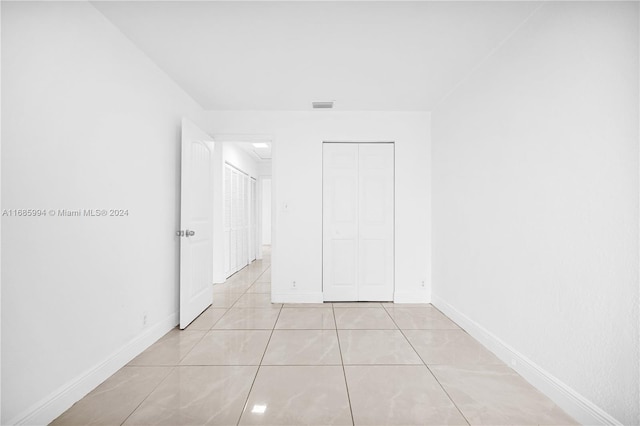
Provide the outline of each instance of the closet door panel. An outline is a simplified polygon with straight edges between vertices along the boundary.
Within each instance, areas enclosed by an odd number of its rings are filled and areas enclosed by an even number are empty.
[[[380,144],[359,144],[358,205],[358,267],[359,271],[358,292],[358,301],[393,301],[394,274],[394,144],[378,143]]]
[[[336,301],[357,300],[358,270],[357,266],[358,256],[358,150],[357,144],[323,144],[323,292],[325,301]]]

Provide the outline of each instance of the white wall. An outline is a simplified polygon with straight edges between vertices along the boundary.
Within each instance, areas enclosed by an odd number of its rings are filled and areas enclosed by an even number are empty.
[[[261,176],[271,176],[272,172],[272,164],[270,160],[266,161],[262,161],[258,163],[258,174]]]
[[[2,424],[24,420],[29,423],[47,423],[177,323],[178,297],[178,240],[174,233],[179,226],[180,121],[183,114],[197,120],[202,109],[180,89],[87,2],[2,2],[2,209],[129,209],[128,217],[103,218],[79,217],[3,218],[2,253]],[[142,325],[145,312],[149,324]]]
[[[271,202],[271,179],[262,179],[261,209],[262,213],[262,233],[261,240],[263,245],[271,245],[271,213],[272,209]]]
[[[583,423],[605,422],[640,423],[638,316],[638,135],[639,131],[638,4],[605,2],[546,3],[490,58],[433,111],[433,302],[508,360],[515,362],[514,367],[548,392]]]
[[[206,113],[205,130],[213,134],[273,134],[272,186],[273,222],[272,298],[276,302],[317,302],[322,300],[322,141],[396,141],[396,302],[430,301],[430,114],[418,112],[347,112],[325,111],[287,112],[223,112],[211,111]],[[296,288],[291,285],[295,280]]]

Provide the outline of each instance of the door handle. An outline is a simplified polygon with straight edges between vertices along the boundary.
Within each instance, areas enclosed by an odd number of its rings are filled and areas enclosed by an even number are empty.
[[[190,237],[195,235],[195,231],[191,230],[186,230],[185,235],[186,237]]]
[[[177,231],[176,232],[176,236],[180,237],[184,236],[184,232],[185,231],[179,230]]]

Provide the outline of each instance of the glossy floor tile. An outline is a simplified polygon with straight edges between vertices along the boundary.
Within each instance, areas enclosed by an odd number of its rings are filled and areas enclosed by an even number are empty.
[[[352,425],[352,419],[342,366],[262,366],[259,370],[244,411],[240,420],[240,425]]]
[[[126,421],[124,425],[228,425],[237,423],[258,367],[202,366],[182,366],[174,369],[166,379],[147,398]]]
[[[275,327],[277,329],[336,329],[333,309],[331,307],[323,308],[297,308],[283,309],[280,313],[278,320]]]
[[[247,289],[247,293],[261,293],[270,294],[271,292],[271,286],[270,282],[256,282]]]
[[[403,335],[399,330],[338,330],[338,333],[344,365],[371,364],[423,364],[421,359]]]
[[[271,304],[270,256],[267,248],[263,260],[254,262],[232,276],[223,284],[214,285],[213,304],[183,331],[173,329],[55,420],[54,425],[225,425],[252,424],[277,425],[397,425],[534,424],[557,425],[576,424],[571,418],[433,306],[429,304],[349,303]]]
[[[271,332],[267,330],[212,330],[200,341],[182,361],[180,365],[259,365],[270,337]]]
[[[349,395],[355,423],[363,425],[400,425],[444,424],[467,425],[466,421],[426,366],[422,365],[397,365],[391,366],[383,365],[381,366],[345,366]]]
[[[569,425],[577,423],[550,400],[508,367],[503,365],[433,365],[430,369],[462,413],[471,424],[484,425],[512,424],[529,425]]]
[[[52,423],[54,425],[121,425],[136,408],[163,380],[171,371],[173,367],[124,367],[75,404]]]
[[[385,309],[400,329],[459,329],[457,325],[438,310],[432,307],[405,307],[401,305],[397,305],[393,307],[385,307]]]
[[[272,329],[276,322],[280,313],[280,309],[273,309],[269,308],[265,309],[239,308],[235,308],[227,311],[225,315],[214,325],[213,329]]]
[[[197,317],[185,330],[208,330],[212,328],[215,324],[228,310],[221,308],[214,308],[210,307]]]
[[[235,304],[242,294],[243,293],[221,292],[214,292],[213,297],[212,303],[211,307],[218,308],[229,308]]]
[[[129,365],[150,366],[177,365],[182,359],[205,335],[206,331],[197,330],[195,331],[181,331],[174,329],[167,334],[130,362]]]
[[[279,309],[283,304],[275,304],[271,302],[271,294],[259,293],[245,293],[237,300],[233,307],[238,308],[268,308]]]
[[[338,329],[373,329],[377,330],[384,329],[397,329],[396,325],[385,309],[381,307],[367,308],[362,308],[347,307],[343,308],[336,308],[335,311],[336,324]]]
[[[404,330],[404,334],[425,363],[426,365],[439,364],[452,364],[456,365],[467,364],[503,364],[500,360],[483,346],[470,336],[464,330],[441,330]]]
[[[264,365],[342,365],[340,350],[338,344],[338,339],[335,330],[274,330],[262,363]]]

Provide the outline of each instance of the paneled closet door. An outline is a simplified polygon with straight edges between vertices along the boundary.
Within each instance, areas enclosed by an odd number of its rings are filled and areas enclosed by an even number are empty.
[[[235,273],[238,269],[237,241],[238,239],[238,210],[239,208],[238,203],[239,181],[239,174],[236,170],[232,170],[232,215],[231,224],[232,228],[231,233],[230,255],[231,261],[231,274]]]
[[[394,281],[394,145],[390,143],[357,144],[353,143],[324,143],[323,148],[323,293],[325,301],[393,301]]]
[[[393,301],[394,277],[394,145],[389,143],[378,143],[376,144],[359,144],[358,224],[359,228],[358,251],[358,301]]]
[[[226,277],[230,276],[247,265],[255,259],[256,246],[255,207],[255,180],[229,164],[225,164],[224,179],[224,209],[225,267]]]
[[[230,276],[232,272],[231,257],[230,255],[231,251],[231,240],[232,234],[231,230],[232,210],[232,168],[225,164],[224,173],[224,245],[225,243],[224,252],[224,265],[225,277]]]
[[[358,258],[358,144],[343,144],[323,143],[323,293],[325,301],[358,301],[358,270],[357,266]]]
[[[250,180],[250,195],[249,199],[250,203],[249,214],[250,214],[249,225],[249,261],[251,262],[256,259],[256,247],[257,249],[256,236],[256,180],[252,178]]]

